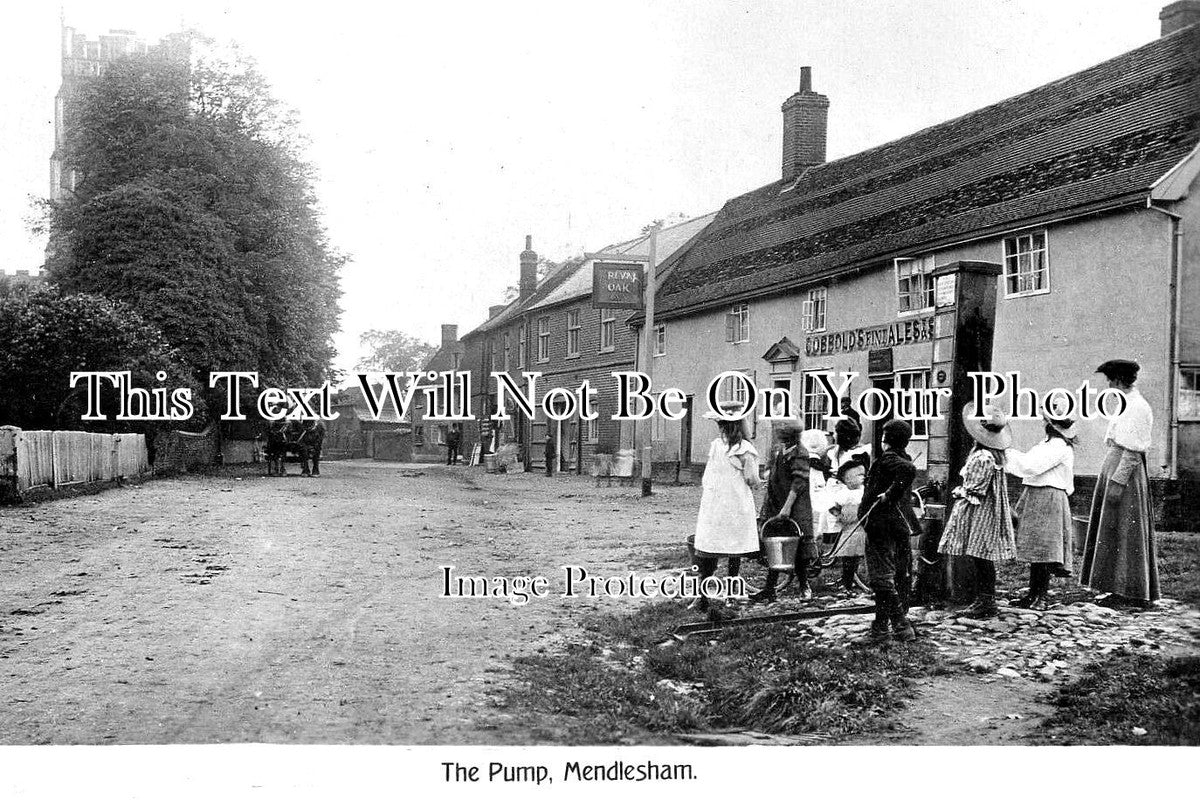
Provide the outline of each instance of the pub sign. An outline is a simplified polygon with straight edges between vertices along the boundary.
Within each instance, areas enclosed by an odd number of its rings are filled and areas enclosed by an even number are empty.
[[[596,261],[593,266],[593,281],[592,304],[595,308],[641,309],[643,305],[643,286],[645,265],[641,263],[624,263]]]

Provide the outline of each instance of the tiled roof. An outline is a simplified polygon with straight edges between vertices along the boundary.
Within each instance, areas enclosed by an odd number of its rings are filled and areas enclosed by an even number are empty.
[[[660,265],[707,226],[717,216],[715,211],[660,230],[657,244],[656,260]],[[542,299],[526,308],[546,307],[577,298],[591,295],[593,284],[592,271],[589,266],[593,263],[590,259],[576,266],[561,284]],[[613,257],[639,257],[645,259],[649,254],[649,235],[642,235],[637,238],[603,248],[599,253]]]
[[[895,255],[1053,215],[1090,209],[1144,194],[1200,142],[1200,25],[1195,25],[1072,76],[882,146],[807,170],[791,187],[780,180],[728,201],[707,231],[673,259],[656,301],[660,313],[670,316],[742,296],[788,288]]]

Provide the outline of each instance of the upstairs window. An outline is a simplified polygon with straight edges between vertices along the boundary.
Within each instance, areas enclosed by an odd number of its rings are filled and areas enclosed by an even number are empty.
[[[507,373],[511,368],[511,340],[509,331],[503,334],[503,368]]]
[[[615,316],[613,310],[609,309],[601,309],[600,337],[600,352],[607,352],[615,350]]]
[[[734,343],[748,342],[750,337],[749,304],[740,304],[733,307],[726,315],[726,341]]]
[[[824,286],[808,291],[808,299],[802,303],[802,316],[803,330],[809,333],[825,331],[826,327],[826,312],[827,290]]]
[[[932,273],[934,266],[932,255],[921,258],[899,258],[895,260],[895,268],[897,283],[898,310],[901,315],[914,313],[932,309],[934,305],[934,283]]]
[[[537,358],[538,362],[545,362],[549,361],[550,340],[550,319],[547,315],[538,319],[538,327]]]
[[[493,339],[489,341],[491,370],[494,371],[499,371],[500,365],[498,351],[496,341]]]
[[[1015,236],[1004,240],[1004,273],[1006,297],[1013,297],[1047,293],[1049,289],[1049,272],[1046,233],[1043,231],[1035,233]]]
[[[526,367],[528,330],[527,325],[523,324],[519,327],[518,334],[518,350],[517,354],[518,366],[522,370]]]
[[[572,310],[567,312],[567,357],[577,357],[580,353],[580,310]]]
[[[653,355],[656,357],[665,355],[666,351],[666,326],[664,322],[655,326],[653,338]]]

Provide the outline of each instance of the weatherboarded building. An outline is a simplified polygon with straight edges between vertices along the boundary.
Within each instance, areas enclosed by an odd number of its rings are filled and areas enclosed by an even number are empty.
[[[779,179],[727,202],[707,230],[671,258],[657,296],[657,322],[664,325],[668,347],[656,360],[655,386],[681,387],[703,412],[707,381],[725,370],[744,371],[757,387],[789,388],[808,427],[830,428],[814,374],[818,369],[860,373],[850,389],[945,386],[939,310],[965,284],[981,292],[975,307],[987,316],[992,370],[1020,372],[1025,386],[1043,391],[1091,380],[1098,389],[1105,385],[1092,370],[1108,358],[1134,358],[1143,365],[1139,385],[1155,413],[1155,433],[1148,461],[1152,478],[1200,482],[1200,56],[1200,2],[1183,2],[1163,10],[1163,36],[1145,46],[1058,81],[857,155],[825,162],[825,116],[830,101],[813,90],[810,70],[804,69],[800,90],[784,104],[784,165]],[[668,424],[655,458],[691,464],[703,458],[712,425],[687,421]],[[1075,460],[1078,474],[1095,475],[1103,458],[1103,420],[1086,423]],[[920,468],[939,456],[937,424],[918,423],[913,450]],[[1028,447],[1039,437],[1039,422],[1016,423],[1017,444]],[[769,446],[769,427],[759,423],[754,437],[761,450]],[[877,441],[881,422],[866,422],[865,439]]]

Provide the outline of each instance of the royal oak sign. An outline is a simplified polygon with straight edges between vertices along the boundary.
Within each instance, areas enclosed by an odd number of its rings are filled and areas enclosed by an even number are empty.
[[[594,308],[608,308],[641,309],[643,304],[644,263],[624,263],[596,261],[594,265],[592,303]]]

